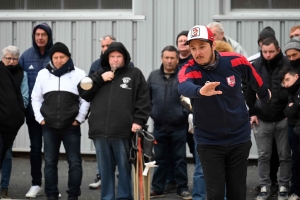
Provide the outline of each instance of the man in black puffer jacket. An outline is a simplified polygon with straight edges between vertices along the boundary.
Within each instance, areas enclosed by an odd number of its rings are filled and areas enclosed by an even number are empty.
[[[257,198],[260,200],[264,200],[270,196],[270,192],[271,182],[269,174],[270,174],[270,160],[272,153],[272,146],[273,138],[275,138],[280,162],[280,174],[278,179],[279,183],[279,196],[283,198],[287,197],[288,193],[291,167],[291,157],[289,144],[288,142],[287,121],[283,111],[288,101],[287,91],[282,88],[280,82],[278,75],[281,68],[289,63],[288,59],[283,55],[279,47],[278,42],[275,38],[268,38],[262,41],[261,56],[253,62],[253,65],[271,91],[272,97],[268,103],[262,103],[256,99],[256,95],[252,88],[248,86],[246,101],[249,108],[249,114],[251,118],[250,123],[256,127],[258,133],[255,136],[259,154],[258,163],[259,174],[261,190]]]

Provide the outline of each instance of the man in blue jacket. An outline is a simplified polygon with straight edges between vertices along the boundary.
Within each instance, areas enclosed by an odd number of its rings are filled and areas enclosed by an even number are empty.
[[[186,110],[181,103],[180,99],[180,95],[177,90],[177,86],[178,82],[177,77],[178,72],[179,52],[174,46],[167,46],[162,50],[161,61],[162,59],[162,64],[158,70],[154,70],[149,76],[147,81],[149,89],[152,108],[151,117],[154,122],[154,127],[153,134],[157,142],[157,143],[154,147],[155,154],[158,167],[154,172],[152,182],[152,191],[150,195],[151,198],[163,196],[163,193],[166,185],[167,175],[167,171],[169,163],[169,157],[168,153],[171,153],[172,159],[174,166],[174,179],[177,185],[177,194],[184,199],[192,199],[187,186],[188,181],[187,172],[187,167],[185,159],[186,155],[186,139],[187,123],[189,111]]]
[[[21,56],[19,62],[28,76],[29,96],[31,96],[32,91],[35,83],[38,72],[42,69],[44,69],[50,60],[49,55],[49,49],[53,46],[52,35],[52,31],[47,23],[42,23],[37,25],[33,28],[32,37],[33,46],[26,50]],[[40,124],[35,121],[34,114],[30,98],[29,99],[29,103],[26,109],[26,123],[27,123],[30,140],[30,149],[31,147],[30,155],[31,171],[32,181],[32,185],[29,191],[25,196],[27,198],[35,198],[41,189],[42,179],[42,174],[41,170],[42,164],[42,156],[41,152],[42,146],[42,129]]]
[[[226,182],[226,192],[228,200],[242,200],[246,199],[246,188],[247,160],[251,146],[251,140],[250,135],[251,131],[247,109],[243,97],[241,85],[242,78],[247,82],[251,82],[259,99],[263,102],[267,102],[271,95],[259,75],[247,60],[239,54],[230,52],[225,52],[219,53],[214,50],[215,45],[213,34],[210,29],[202,25],[197,25],[189,30],[187,43],[190,47],[193,58],[188,63],[183,66],[178,75],[179,84],[178,89],[180,94],[190,98],[193,106],[194,128],[194,136],[197,143],[197,149],[202,165],[207,188],[207,200],[224,199],[225,184]]]

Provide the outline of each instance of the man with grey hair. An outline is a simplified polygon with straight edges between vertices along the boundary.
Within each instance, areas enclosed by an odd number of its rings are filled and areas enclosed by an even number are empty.
[[[213,33],[214,37],[214,40],[222,40],[230,44],[234,50],[236,52],[242,55],[247,58],[248,56],[246,52],[240,44],[236,41],[226,35],[225,36],[223,25],[221,23],[217,22],[212,22],[207,25],[208,29],[209,27]]]
[[[25,112],[25,108],[27,107],[29,95],[28,94],[28,82],[26,73],[20,65],[18,61],[19,59],[19,49],[15,46],[6,46],[2,51],[2,58],[0,62],[0,79],[1,77],[0,85],[5,85],[5,87],[0,87],[0,117],[1,121],[0,126],[0,153],[1,185],[1,199],[11,199],[8,193],[8,189],[12,167],[12,148],[13,142],[16,136],[19,129],[24,122]]]

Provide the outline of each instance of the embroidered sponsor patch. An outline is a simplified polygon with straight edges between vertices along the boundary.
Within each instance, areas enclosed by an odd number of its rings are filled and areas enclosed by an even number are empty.
[[[129,77],[124,77],[123,79],[122,77],[123,84],[120,85],[121,88],[126,89],[132,89],[130,88],[129,88],[127,84],[131,81],[131,78]]]
[[[234,86],[236,82],[235,81],[235,76],[233,75],[226,78],[226,79],[229,86],[233,87]]]

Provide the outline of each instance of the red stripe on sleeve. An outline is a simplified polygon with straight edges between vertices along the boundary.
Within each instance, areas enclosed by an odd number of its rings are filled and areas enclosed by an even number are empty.
[[[187,72],[188,67],[194,65],[194,60],[192,59],[190,60],[182,67],[180,71],[179,70],[178,79],[179,83],[181,83],[187,80],[187,79],[191,79],[202,78],[202,75],[200,71],[193,71]]]
[[[236,67],[241,65],[245,65],[251,68],[252,74],[256,80],[259,86],[261,87],[263,85],[263,81],[259,74],[257,72],[254,68],[245,57],[241,57],[237,58],[231,60],[232,67]]]
[[[220,52],[218,53],[222,56],[237,56],[241,57],[241,55],[235,52]]]

